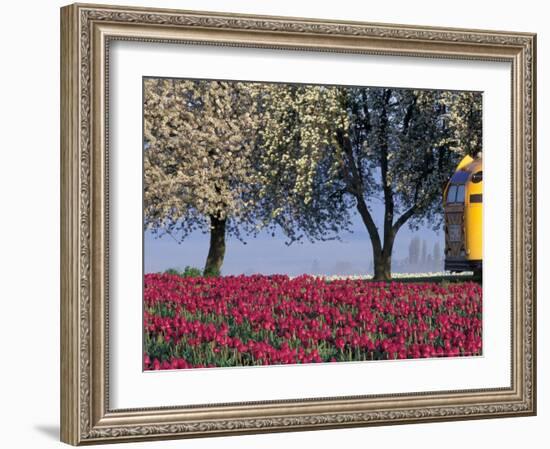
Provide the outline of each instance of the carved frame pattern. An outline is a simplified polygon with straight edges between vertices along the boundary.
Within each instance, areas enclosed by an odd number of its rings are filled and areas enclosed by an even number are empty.
[[[534,34],[360,23],[338,23],[333,21],[86,5],[73,5],[62,8],[62,251],[62,328],[61,332],[62,372],[61,424],[63,441],[73,444],[215,435],[341,427],[510,416],[533,415],[536,410],[535,324],[536,320],[535,131],[536,38]],[[108,368],[105,329],[109,326],[104,293],[97,293],[108,285],[108,279],[98,277],[108,262],[108,246],[98,242],[97,233],[104,236],[106,191],[98,187],[104,185],[107,174],[101,164],[107,164],[105,155],[97,156],[95,152],[105,150],[104,141],[108,136],[108,126],[98,131],[98,110],[106,114],[105,83],[98,80],[102,72],[108,74],[108,49],[111,39],[170,42],[197,42],[216,45],[250,46],[301,50],[351,52],[429,57],[512,61],[513,70],[513,190],[516,194],[513,205],[513,305],[514,327],[512,388],[508,390],[462,391],[434,394],[393,395],[384,406],[378,397],[311,399],[240,404],[242,414],[224,417],[224,405],[212,408],[212,419],[194,419],[194,408],[123,411],[108,410]],[[179,30],[184,30],[189,37],[175,38]],[[142,29],[159,31],[148,36]],[[201,30],[195,39],[193,30]]]

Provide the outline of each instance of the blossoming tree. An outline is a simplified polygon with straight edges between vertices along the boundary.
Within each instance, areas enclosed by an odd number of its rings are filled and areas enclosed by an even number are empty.
[[[168,233],[180,241],[197,229],[210,234],[210,246],[204,269],[205,274],[216,274],[220,272],[224,258],[226,235],[232,235],[241,238],[243,233],[254,230],[257,203],[254,199],[257,193],[259,178],[251,156],[256,145],[259,123],[257,103],[257,85],[233,82],[175,79],[144,79],[144,219],[146,227],[158,233]]]
[[[335,195],[333,191],[337,177],[338,166],[331,149],[338,145],[335,129],[348,129],[349,120],[339,101],[339,89],[331,87],[281,84],[277,85],[264,85],[262,96],[262,108],[259,150],[256,155],[261,182],[260,198],[263,203],[261,228],[280,228],[291,243],[307,238],[311,241],[339,239],[339,232],[351,224],[348,210],[351,205],[349,198]]]
[[[374,262],[374,278],[391,279],[391,257],[396,234],[407,221],[413,227],[425,220],[437,227],[441,219],[441,199],[444,186],[462,154],[478,152],[481,139],[481,96],[474,92],[424,91],[407,89],[304,86],[272,91],[264,119],[267,123],[262,127],[262,141],[264,148],[263,171],[275,170],[285,176],[276,178],[269,198],[277,204],[275,220],[293,241],[304,235],[312,239],[323,238],[329,230],[334,235],[349,225],[351,210],[358,211],[370,238]],[[381,201],[384,209],[380,232],[372,211],[372,201]],[[291,179],[289,188],[280,185],[284,179]]]
[[[145,144],[144,155],[145,185],[144,189],[145,225],[156,232],[166,232],[182,240],[196,229],[210,233],[210,245],[204,273],[219,273],[224,259],[226,235],[240,237],[266,228],[281,229],[291,243],[307,238],[313,241],[339,238],[341,231],[349,228],[353,211],[359,214],[371,240],[375,279],[389,279],[391,275],[391,256],[396,235],[405,222],[413,227],[426,220],[435,227],[440,224],[442,190],[462,154],[479,152],[481,141],[481,97],[479,93],[385,88],[371,88],[166,79],[146,79],[144,105]],[[381,201],[384,210],[381,222],[373,215],[373,201]]]

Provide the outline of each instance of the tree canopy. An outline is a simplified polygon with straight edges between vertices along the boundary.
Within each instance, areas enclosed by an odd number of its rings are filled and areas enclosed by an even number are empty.
[[[145,226],[153,231],[170,234],[181,241],[195,230],[211,233],[217,239],[205,266],[205,271],[215,272],[220,270],[225,250],[225,235],[233,235],[241,238],[244,233],[253,231],[257,204],[255,200],[259,179],[252,157],[260,124],[257,99],[258,91],[255,84],[216,81],[175,79],[149,79],[144,80],[144,127],[145,137],[144,160],[144,206]]]
[[[396,234],[405,223],[415,226],[425,221],[437,227],[441,219],[441,199],[444,186],[459,160],[465,153],[478,151],[481,140],[481,98],[479,93],[385,88],[354,87],[294,86],[273,97],[265,117],[266,123],[262,128],[262,141],[266,149],[264,167],[275,167],[288,176],[298,176],[288,197],[280,198],[285,214],[276,218],[291,239],[302,238],[296,227],[312,239],[339,233],[350,221],[350,215],[354,210],[359,213],[371,240],[376,278],[387,279],[391,276],[391,255]],[[380,232],[369,206],[374,201],[381,201],[384,206],[383,224]],[[273,186],[276,191],[283,192],[279,177]]]
[[[178,235],[180,241],[195,230],[211,233],[211,244],[205,270],[219,271],[225,251],[225,235],[233,235],[241,239],[262,229],[281,229],[290,244],[305,238],[314,241],[339,238],[343,230],[349,229],[354,214],[359,214],[371,241],[376,279],[388,279],[391,275],[391,255],[396,234],[406,222],[413,227],[425,222],[436,228],[441,222],[441,199],[444,186],[462,156],[479,152],[481,144],[481,93],[408,89],[160,79],[146,79],[145,84],[144,113],[145,131],[144,165],[145,173],[145,224],[149,229]],[[384,209],[381,227],[372,213],[373,202],[382,202]]]

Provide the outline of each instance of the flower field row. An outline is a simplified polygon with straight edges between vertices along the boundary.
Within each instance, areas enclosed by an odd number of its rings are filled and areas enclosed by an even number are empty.
[[[482,290],[479,284],[472,282],[452,283],[445,285],[433,283],[381,283],[358,279],[326,280],[307,275],[292,278],[282,275],[263,276],[190,277],[186,278],[168,274],[146,274],[145,279],[144,302],[144,366],[145,370],[308,363],[480,355],[482,347]]]
[[[396,280],[420,278],[444,278],[450,279],[471,278],[473,273],[468,271],[456,273],[453,273],[449,271],[438,271],[440,272],[408,273],[392,272],[392,279]],[[373,278],[373,274],[360,274],[356,275],[315,275],[329,281],[350,279],[365,280],[370,280]]]

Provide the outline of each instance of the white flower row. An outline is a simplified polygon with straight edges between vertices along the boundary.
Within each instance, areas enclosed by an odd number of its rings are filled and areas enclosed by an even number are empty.
[[[471,276],[474,274],[470,272],[452,273],[448,271],[443,271],[441,272],[435,272],[413,273],[392,273],[392,279],[402,279],[421,278],[425,278],[450,277],[456,277]],[[360,274],[356,275],[314,275],[315,277],[322,278],[326,280],[338,280],[351,279],[355,280],[364,279],[372,279],[374,275],[368,274]]]

